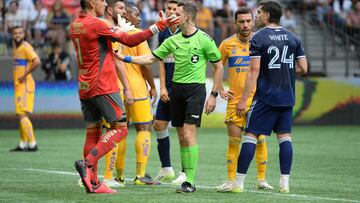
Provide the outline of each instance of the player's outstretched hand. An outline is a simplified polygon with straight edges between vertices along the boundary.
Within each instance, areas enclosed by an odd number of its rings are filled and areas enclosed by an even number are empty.
[[[154,35],[160,32],[165,30],[165,28],[179,23],[180,21],[180,17],[170,16],[166,18],[164,16],[164,12],[161,10],[160,9],[158,16],[159,14],[159,19],[154,25],[150,26],[150,29]]]
[[[117,14],[118,28],[119,26],[120,31],[127,32],[135,29],[135,26],[130,23],[132,22],[125,22],[127,21],[123,18],[122,18],[120,14]]]
[[[223,90],[219,91],[219,93],[222,99],[228,100],[232,100],[234,97],[233,98],[234,92],[235,91],[230,90],[226,91]]]
[[[216,106],[216,98],[210,95],[206,102],[205,107],[205,114],[207,114],[207,115],[213,112]]]

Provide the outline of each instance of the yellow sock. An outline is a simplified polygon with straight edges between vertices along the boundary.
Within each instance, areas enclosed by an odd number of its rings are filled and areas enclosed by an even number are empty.
[[[35,136],[33,131],[33,127],[31,122],[29,118],[27,116],[20,118],[20,126],[22,133],[23,131],[24,136],[30,147],[34,147],[36,145],[36,141]]]
[[[237,162],[238,158],[241,139],[240,137],[229,136],[228,139],[228,146],[226,156],[227,162],[228,176],[228,180],[232,181],[235,179],[237,166]]]
[[[147,162],[150,152],[151,141],[150,138],[150,132],[146,131],[139,131],[136,136],[135,146],[136,152],[136,175],[140,177],[144,177],[145,175],[146,168]]]
[[[20,121],[19,126],[20,140],[21,143],[25,144],[27,141],[28,140],[26,135],[24,131],[23,132],[23,128]]]
[[[118,145],[118,149],[117,153],[116,162],[115,169],[116,167],[116,177],[122,179],[124,179],[125,175],[124,172],[125,164],[126,146],[126,139],[123,139]]]
[[[105,155],[105,164],[104,175],[104,179],[109,179],[107,180],[113,179],[113,171],[115,167],[115,164],[117,156],[117,152],[118,144],[116,144],[114,148]]]
[[[257,173],[257,179],[260,180],[265,180],[265,176],[267,164],[268,155],[267,151],[267,147],[265,137],[264,135],[260,135],[256,146],[256,155]]]

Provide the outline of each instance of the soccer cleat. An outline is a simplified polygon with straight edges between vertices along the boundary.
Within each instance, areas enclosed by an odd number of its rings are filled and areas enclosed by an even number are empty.
[[[186,174],[183,172],[179,172],[179,176],[174,180],[170,183],[174,184],[178,184],[177,185],[184,183],[182,182],[185,182],[186,178]]]
[[[226,182],[218,187],[217,186],[217,190],[218,192],[227,193],[227,192],[234,193],[240,193],[244,191],[243,186],[244,185],[236,185],[235,182],[228,181]]]
[[[124,178],[115,178],[115,182],[116,181],[122,186],[120,187],[125,187],[126,183]]]
[[[257,188],[260,189],[269,190],[273,189],[273,186],[269,185],[265,180],[262,180],[258,181],[258,183]]]
[[[232,188],[232,183],[231,181],[227,181],[221,185],[217,187],[216,188],[217,191],[220,192],[231,192]]]
[[[16,147],[8,151],[13,152],[27,152],[28,150],[28,148],[27,147],[23,148],[22,148],[19,146]]]
[[[93,192],[92,189],[91,179],[92,175],[92,170],[88,167],[86,165],[86,161],[84,160],[77,160],[74,165],[79,174],[83,184],[87,193],[89,193]]]
[[[140,177],[136,176],[134,180],[134,184],[137,185],[160,185],[161,183],[157,181],[155,181],[147,174],[146,173],[144,177]]]
[[[31,148],[29,146],[28,151],[31,152],[35,152],[39,150],[38,146],[36,144],[35,146]]]
[[[180,188],[176,189],[176,192],[179,193],[191,193],[196,191],[196,189],[195,185],[193,185],[190,183],[186,181],[185,181],[181,184]]]
[[[103,183],[99,183],[99,184],[95,186],[96,185],[92,185],[92,192],[90,193],[103,194],[113,194],[117,193],[117,191],[109,188]]]
[[[280,176],[279,185],[279,192],[282,193],[289,193],[289,175],[282,175]]]
[[[115,188],[124,187],[125,185],[120,183],[120,182],[117,181],[113,179],[104,179],[103,181],[103,185],[104,183],[107,187],[111,188]]]
[[[154,180],[156,181],[163,182],[170,182],[175,178],[175,174],[172,168],[170,169],[161,168],[159,171],[158,175],[156,176]]]

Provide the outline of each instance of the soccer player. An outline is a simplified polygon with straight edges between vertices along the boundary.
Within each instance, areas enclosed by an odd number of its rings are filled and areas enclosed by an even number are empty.
[[[131,120],[135,127],[137,132],[135,141],[136,161],[136,176],[134,180],[134,185],[156,185],[161,184],[157,181],[154,181],[149,175],[145,174],[148,159],[150,154],[151,144],[151,125],[153,121],[150,99],[156,100],[156,89],[151,69],[148,65],[140,66],[141,65],[127,63],[126,66],[127,78],[129,82],[131,91],[134,97],[134,103],[126,108],[128,122]],[[151,52],[146,41],[132,48],[123,45],[120,49],[123,54],[136,56],[150,54]],[[130,23],[136,27],[139,27],[141,19],[139,10],[134,6],[128,5],[126,8],[126,18]],[[135,28],[127,33],[139,33],[141,30]],[[124,172],[124,168],[120,169],[116,170]],[[148,91],[147,83],[151,87]],[[122,157],[117,156],[117,159],[121,159]]]
[[[154,128],[156,132],[158,145],[157,147],[159,156],[161,163],[161,168],[158,174],[155,178],[156,181],[165,182],[171,181],[175,184],[180,184],[186,180],[186,176],[183,170],[179,172],[179,176],[174,180],[175,174],[171,164],[170,155],[170,143],[168,126],[171,119],[170,114],[170,101],[169,94],[171,90],[171,81],[173,77],[174,70],[175,64],[175,60],[173,54],[169,54],[168,56],[163,59],[163,61],[159,61],[160,83],[160,99],[157,106],[154,125]],[[168,38],[182,31],[175,25],[166,29],[158,35],[160,45]],[[166,8],[165,12],[166,16],[174,15],[177,7],[177,0],[167,0],[165,8]]]
[[[204,32],[196,28],[194,21],[196,16],[197,10],[196,4],[191,1],[182,1],[178,3],[176,10],[176,16],[180,17],[180,21],[179,26],[183,31],[169,38],[162,43],[160,47],[151,54],[140,56],[124,56],[117,53],[117,57],[124,61],[143,65],[153,63],[158,60],[162,60],[167,56],[172,53],[175,59],[175,68],[172,80],[172,89],[170,93],[171,119],[172,125],[177,128],[178,136],[180,145],[181,161],[186,174],[186,181],[181,184],[181,187],[175,191],[179,193],[187,193],[194,192],[196,189],[194,182],[198,158],[198,146],[196,140],[196,128],[200,126],[202,113],[206,97],[205,81],[206,77],[206,65],[207,61],[211,62],[214,69],[214,80],[211,94],[207,100],[205,106],[205,113],[208,114],[214,110],[216,103],[216,96],[220,93],[222,99],[231,95],[224,91],[221,82],[223,75],[223,67],[220,61],[221,56],[213,39]]]
[[[15,46],[13,50],[14,64],[13,74],[14,86],[14,96],[15,112],[19,120],[19,124],[20,140],[18,146],[10,151],[29,151],[33,152],[38,150],[38,148],[35,137],[32,124],[28,116],[33,111],[34,101],[35,83],[31,74],[40,64],[40,60],[38,56],[31,45],[24,40],[25,36],[23,28],[18,26],[12,28],[12,35],[13,41]]]
[[[115,193],[116,191],[109,188],[99,182],[97,174],[97,161],[114,147],[114,143],[118,143],[127,136],[127,127],[123,124],[126,120],[124,109],[120,98],[116,72],[113,57],[113,52],[111,44],[111,40],[117,41],[129,46],[135,46],[171,25],[178,22],[179,18],[172,19],[170,18],[160,20],[142,32],[130,35],[113,27],[109,21],[97,17],[103,16],[107,5],[106,0],[81,0],[80,3],[83,11],[77,19],[72,22],[70,29],[70,35],[77,53],[79,72],[79,95],[83,114],[86,125],[86,138],[84,148],[84,160],[79,160],[75,162],[75,167],[81,178],[87,193]],[[110,125],[110,130],[101,137],[101,121],[103,117]]]
[[[303,74],[307,72],[308,68],[307,62],[301,42],[297,36],[291,32],[279,26],[280,18],[282,14],[282,7],[277,1],[260,2],[256,18],[256,24],[263,28],[253,35],[250,41],[250,70],[247,76],[244,90],[236,108],[238,116],[244,116],[247,108],[247,102],[256,83],[256,90],[253,101],[248,114],[246,127],[241,150],[238,160],[237,172],[232,191],[235,192],[243,192],[244,180],[249,166],[253,158],[257,142],[259,135],[270,135],[272,131],[276,132],[280,150],[279,151],[280,168],[281,174],[279,184],[279,191],[282,193],[289,193],[289,177],[291,168],[293,151],[291,140],[292,116],[292,111],[295,100],[295,77],[297,72]]]
[[[232,182],[235,178],[236,174],[237,161],[241,139],[246,120],[246,116],[238,117],[236,113],[236,105],[239,100],[245,84],[246,76],[249,70],[249,41],[252,34],[253,24],[253,20],[252,11],[245,7],[240,7],[235,13],[235,25],[237,29],[237,33],[226,39],[220,44],[219,49],[222,56],[222,62],[225,66],[227,62],[228,64],[230,92],[233,96],[233,98],[228,100],[225,122],[227,126],[228,140],[228,144],[226,156],[228,175],[228,181],[217,188],[217,191],[222,192],[229,192],[232,188]],[[258,188],[263,189],[273,189],[265,180],[265,176],[267,160],[267,148],[264,135],[260,135],[256,147],[256,158],[258,173]],[[249,107],[252,101],[255,91],[255,86],[246,103]]]

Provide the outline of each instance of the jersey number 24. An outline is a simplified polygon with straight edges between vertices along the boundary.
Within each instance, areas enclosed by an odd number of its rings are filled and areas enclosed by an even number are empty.
[[[280,56],[280,51],[278,47],[274,46],[270,46],[267,51],[268,54],[270,54],[273,52],[275,52],[275,54],[271,59],[268,65],[268,68],[271,69],[280,69],[281,65],[281,63],[285,64],[289,64],[289,68],[293,68],[294,66],[294,54],[292,54],[288,57],[290,58],[286,58],[288,50],[288,46],[287,45],[283,47],[280,63],[278,60]]]

